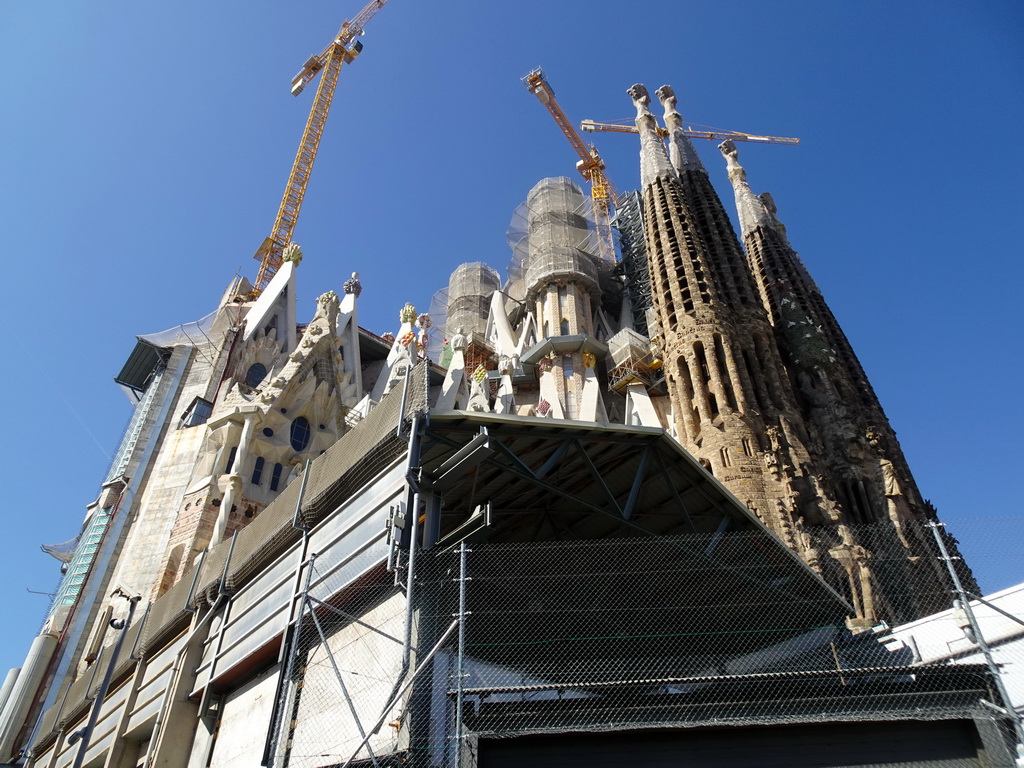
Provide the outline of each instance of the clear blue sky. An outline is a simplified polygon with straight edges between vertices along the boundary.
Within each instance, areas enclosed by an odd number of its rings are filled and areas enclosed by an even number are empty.
[[[368,26],[363,56],[344,70],[296,235],[307,256],[300,269],[299,317],[311,316],[315,295],[339,287],[353,269],[362,273],[361,323],[377,333],[397,329],[397,311],[407,299],[423,310],[457,264],[482,259],[502,269],[510,256],[503,236],[513,210],[539,177],[574,174],[574,155],[551,119],[518,79],[534,66],[544,66],[566,112],[575,120],[630,117],[629,84],[674,85],[685,121],[803,139],[799,147],[740,145],[754,191],[771,191],[793,241],[847,332],[902,441],[920,487],[961,538],[986,591],[1023,581],[1021,502],[1021,244],[1024,94],[1024,7],[1018,2],[733,2],[534,0],[510,2],[392,0]],[[128,402],[112,382],[138,335],[164,329],[208,314],[235,271],[256,275],[251,254],[270,230],[313,93],[291,97],[289,79],[361,6],[360,0],[307,0],[301,4],[252,0],[0,2],[0,220],[3,224],[6,361],[2,371],[6,548],[0,571],[8,622],[0,640],[0,668],[19,665],[48,603],[58,577],[58,563],[37,548],[74,537],[130,414]],[[629,190],[639,181],[635,137],[603,134],[596,139],[617,187]],[[731,194],[714,144],[698,147],[731,209]]]

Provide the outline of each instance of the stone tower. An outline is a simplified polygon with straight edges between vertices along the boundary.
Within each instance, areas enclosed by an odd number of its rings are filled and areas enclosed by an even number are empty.
[[[934,510],[923,501],[894,432],[850,344],[813,279],[788,240],[786,229],[776,216],[776,204],[768,193],[753,194],[733,143],[726,140],[719,148],[726,160],[750,270],[775,331],[776,340],[794,385],[821,476],[817,481],[839,502],[841,513],[835,520],[842,525],[865,524],[888,520],[912,563],[927,563],[932,570],[938,565],[933,558],[917,559],[918,554],[927,551],[931,543],[920,540],[920,528],[906,524],[934,518]],[[915,566],[910,576],[922,579],[944,578],[942,574]]]
[[[885,585],[910,581],[923,585],[943,577],[919,528],[907,523],[935,517],[916,488],[896,438],[849,343],[804,266],[790,246],[769,196],[754,196],[731,143],[723,145],[737,201],[746,255],[702,164],[684,131],[672,89],[664,85],[657,94],[664,108],[669,147],[661,140],[645,87],[637,85],[628,90],[635,104],[641,144],[641,178],[652,301],[657,326],[650,331],[661,346],[676,438],[813,568],[847,585],[858,626],[869,626],[883,615],[891,619],[901,612],[886,605]],[[902,565],[871,563],[872,551],[898,540],[907,554]],[[922,604],[909,610],[924,613],[934,607]]]
[[[594,336],[593,306],[601,301],[597,266],[593,255],[588,249],[588,230],[583,211],[585,199],[580,188],[567,178],[545,178],[531,190],[527,198],[528,220],[528,251],[526,267],[526,301],[533,311],[542,338],[550,340],[551,350],[542,367],[540,387],[542,397],[552,409],[570,419],[580,418],[580,408],[587,371],[593,371],[595,358],[585,350],[586,343]]]
[[[638,110],[637,121],[641,142],[641,178],[653,305],[659,330],[678,440],[788,544],[798,551],[804,469],[810,461],[804,446],[806,436],[797,416],[795,400],[768,323],[729,221],[688,138],[683,135],[671,88],[660,89],[671,137],[672,160],[659,136],[645,87],[636,84],[629,91]]]

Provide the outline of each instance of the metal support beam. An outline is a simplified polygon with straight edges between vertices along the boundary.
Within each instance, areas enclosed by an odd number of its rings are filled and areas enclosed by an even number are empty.
[[[640,460],[640,466],[635,477],[625,506],[622,510],[622,517],[627,520],[631,517],[634,507],[647,472],[648,467],[652,450],[652,446],[648,444]]]
[[[592,476],[600,486],[614,507],[624,519],[629,517],[619,505],[617,501],[585,450],[578,440],[573,440],[572,443],[576,448],[582,457]]]
[[[665,464],[664,459],[660,452],[655,451],[655,456],[660,470],[673,494],[678,506],[690,528],[693,533],[699,533],[679,493],[671,474]]]
[[[360,735],[364,740],[371,761],[375,768],[379,768],[379,764],[375,755],[368,743],[368,738],[351,697],[343,680],[342,674],[338,666],[325,633],[315,610],[311,610],[310,614],[319,635],[327,656],[351,715]]]
[[[396,706],[406,691],[429,664],[433,658],[458,626],[458,621],[454,620],[425,658],[417,667],[409,679],[395,694],[384,707],[382,713],[369,733],[357,747],[349,759],[340,768],[348,768],[373,734],[377,733],[394,706]]]
[[[402,640],[382,631],[375,627],[362,621],[356,617],[323,601],[318,598],[311,596],[307,596],[308,601],[315,603],[322,608],[386,638],[398,644],[404,644]]]

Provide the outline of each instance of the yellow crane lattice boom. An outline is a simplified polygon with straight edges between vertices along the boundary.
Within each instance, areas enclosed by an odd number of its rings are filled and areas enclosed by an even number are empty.
[[[351,62],[361,51],[362,45],[356,38],[361,34],[365,25],[389,0],[372,0],[352,19],[344,22],[334,40],[320,54],[310,58],[292,81],[292,93],[297,96],[319,72],[323,71],[313,102],[271,234],[253,256],[261,261],[253,293],[254,297],[259,295],[267,286],[281,265],[284,250],[291,240],[301,207],[333,97],[342,65]]]
[[[704,130],[696,130],[692,128],[688,128],[683,131],[688,137],[711,140],[727,140],[773,144],[796,145],[800,143],[799,138],[767,136],[730,131],[710,129]],[[613,123],[599,122],[591,120],[582,120],[580,126],[584,132],[603,132],[638,133],[636,126]],[[658,127],[658,134],[666,138],[670,133],[667,129]]]
[[[555,99],[555,95],[541,68],[536,68],[521,79],[528,88],[548,110],[580,158],[576,168],[591,185],[591,195],[598,238],[599,255],[607,264],[615,264],[615,253],[610,223],[612,210],[618,199],[617,192],[604,171],[605,165],[594,147],[586,145]]]

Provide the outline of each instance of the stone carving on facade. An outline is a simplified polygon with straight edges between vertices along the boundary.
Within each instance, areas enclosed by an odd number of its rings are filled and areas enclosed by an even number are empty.
[[[470,392],[467,409],[471,411],[482,412],[489,412],[490,408],[489,397],[485,387],[486,380],[474,376],[470,378],[469,387]]]
[[[870,551],[856,543],[852,533],[848,526],[841,524],[836,528],[840,536],[840,543],[829,550],[829,554],[842,566],[847,575],[851,599],[859,628],[871,627],[877,620],[871,571],[868,564],[871,558]]]
[[[887,514],[895,529],[898,537],[905,548],[910,549],[911,545],[907,536],[907,527],[912,517],[895,468],[892,462],[883,458],[880,463],[887,508]]]
[[[820,561],[820,551],[815,545],[814,539],[807,529],[805,523],[804,517],[800,516],[797,520],[796,526],[797,534],[800,546],[799,553],[804,561],[809,566],[818,573],[822,574],[822,567]]]
[[[809,477],[813,492],[817,500],[817,506],[821,511],[826,519],[832,523],[838,523],[842,518],[842,510],[839,504],[830,497],[825,488],[824,478],[820,475],[812,473]]]

